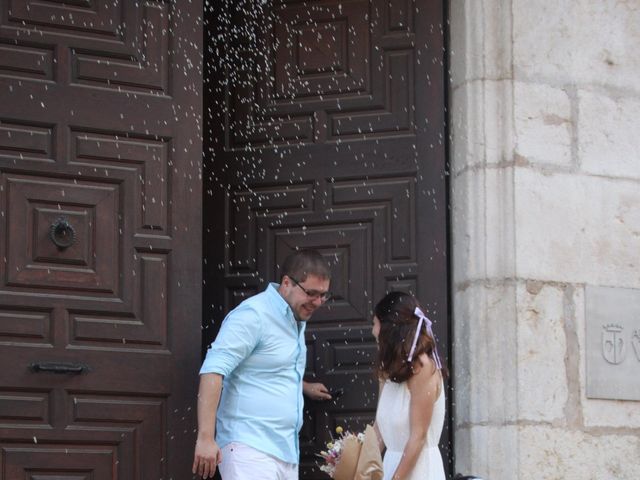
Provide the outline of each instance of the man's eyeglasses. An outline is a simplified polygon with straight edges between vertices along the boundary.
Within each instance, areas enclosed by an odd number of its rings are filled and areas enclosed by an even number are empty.
[[[332,298],[332,295],[330,291],[323,292],[315,290],[309,290],[304,287],[294,278],[289,276],[289,277],[295,285],[301,288],[302,290],[310,299],[315,300],[319,298],[322,302],[326,302]]]

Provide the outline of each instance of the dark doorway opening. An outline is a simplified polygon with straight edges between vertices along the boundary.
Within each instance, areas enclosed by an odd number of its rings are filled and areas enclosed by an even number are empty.
[[[279,264],[293,248],[310,247],[320,250],[332,264],[334,301],[314,316],[307,328],[307,375],[345,393],[331,404],[308,404],[301,440],[301,479],[327,478],[316,466],[316,455],[338,425],[358,430],[374,418],[378,386],[371,369],[376,347],[371,332],[371,310],[376,301],[391,289],[414,292],[429,311],[442,352],[448,357],[449,329],[445,99],[444,2],[357,0],[344,2],[323,1],[215,2],[205,11],[204,134],[204,242],[203,351],[212,342],[226,313],[242,300],[262,290],[268,281],[276,281]],[[441,444],[444,460],[451,465],[451,426],[446,427]]]

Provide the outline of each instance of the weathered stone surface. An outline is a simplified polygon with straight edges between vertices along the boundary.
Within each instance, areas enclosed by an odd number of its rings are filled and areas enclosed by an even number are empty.
[[[640,415],[638,415],[638,402],[586,399],[583,395],[582,399],[584,423],[586,427],[632,428],[636,429],[640,429]]]
[[[487,480],[504,479],[516,480],[523,477],[518,477],[518,428],[514,426],[494,426],[481,425],[477,426],[467,426],[457,430],[455,450],[456,454],[456,473],[472,474]]]
[[[490,285],[474,284],[457,293],[454,308],[458,322],[454,334],[455,392],[456,424],[486,424],[499,425],[516,421],[518,405],[517,401],[516,322],[516,287],[511,284]]]
[[[640,58],[637,54],[637,46],[640,42],[640,10],[636,1],[600,0],[577,0],[569,2],[549,2],[545,0],[512,0],[513,22],[513,50],[515,77],[520,80],[528,79],[557,85],[570,84],[582,85],[586,84],[607,85],[639,91]]]
[[[640,438],[634,433],[594,433],[541,426],[525,426],[520,428],[519,441],[519,479],[572,480],[628,480],[640,478],[640,464],[637,460],[640,449]]]
[[[512,69],[511,14],[509,8],[504,8],[503,2],[498,2],[494,0],[449,0],[450,7],[451,29],[458,34],[451,37],[450,53],[451,73],[451,80],[454,88],[467,82],[482,79],[500,80],[512,77],[511,73]],[[480,17],[484,21],[477,21]]]
[[[451,77],[453,298],[456,431],[456,471],[477,474],[489,480],[615,480],[640,478],[637,402],[586,399],[584,285],[640,288],[640,162],[637,155],[640,150],[640,55],[640,9],[634,0],[580,0],[554,3],[543,0],[451,0]]]
[[[515,172],[515,203],[517,250],[516,257],[518,277],[573,283],[587,283],[595,285],[609,285],[640,288],[640,254],[640,211],[637,207],[640,203],[640,189],[637,182],[627,182],[584,175],[559,173],[547,174],[528,168],[517,168]]]
[[[567,350],[564,328],[564,320],[567,313],[565,306],[565,291],[561,286],[540,284],[535,282],[526,282],[518,285],[517,294],[517,311],[518,319],[517,346],[519,418],[523,420],[543,422],[565,422],[564,411],[568,396],[567,373],[565,366],[565,357]]]
[[[465,169],[475,168],[481,165],[501,165],[508,164],[513,161],[513,149],[511,123],[512,97],[512,85],[510,81],[497,81],[475,80],[467,83],[455,89],[452,94],[452,106],[451,121],[454,126],[453,130],[452,169],[455,174]]]
[[[516,143],[516,153],[529,163],[537,163],[570,167],[572,160],[572,142],[573,126],[571,114],[571,102],[569,96],[564,90],[546,85],[520,82],[516,82],[514,95]]]
[[[640,116],[640,97],[614,97],[604,94],[581,90],[578,94],[579,102],[579,144],[578,149],[581,167],[583,171],[599,175],[640,179],[640,136],[638,132],[638,120]]]
[[[452,211],[454,258],[454,280],[456,284],[480,279],[513,278],[515,261],[514,256],[513,217],[512,168],[489,168],[463,172],[452,180],[452,188],[455,193]]]

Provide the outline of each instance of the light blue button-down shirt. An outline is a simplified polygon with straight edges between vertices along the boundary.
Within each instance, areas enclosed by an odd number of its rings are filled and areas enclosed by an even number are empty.
[[[217,414],[216,441],[221,449],[230,442],[240,442],[289,463],[299,463],[299,446],[298,435],[303,419],[302,381],[306,362],[306,348],[304,334],[306,322],[297,322],[290,307],[278,292],[278,285],[272,282],[264,291],[244,301],[227,315],[216,338],[208,352],[199,373],[217,373],[224,376],[223,390]]]

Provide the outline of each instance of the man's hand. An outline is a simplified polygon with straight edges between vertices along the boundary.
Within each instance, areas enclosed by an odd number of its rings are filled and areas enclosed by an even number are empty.
[[[222,454],[215,440],[204,438],[205,439],[198,438],[196,443],[192,473],[200,475],[203,479],[212,478],[216,472],[217,466],[222,461]]]
[[[215,440],[215,427],[217,410],[222,389],[223,376],[213,373],[207,373],[200,376],[200,385],[198,395],[198,404],[197,408],[198,424],[198,433],[196,442],[192,472],[199,475],[204,479],[213,478],[218,464],[222,461],[222,456],[219,448]]]
[[[310,383],[305,381],[303,384],[303,391],[306,396],[313,400],[331,400],[332,398],[327,388],[321,383]]]

